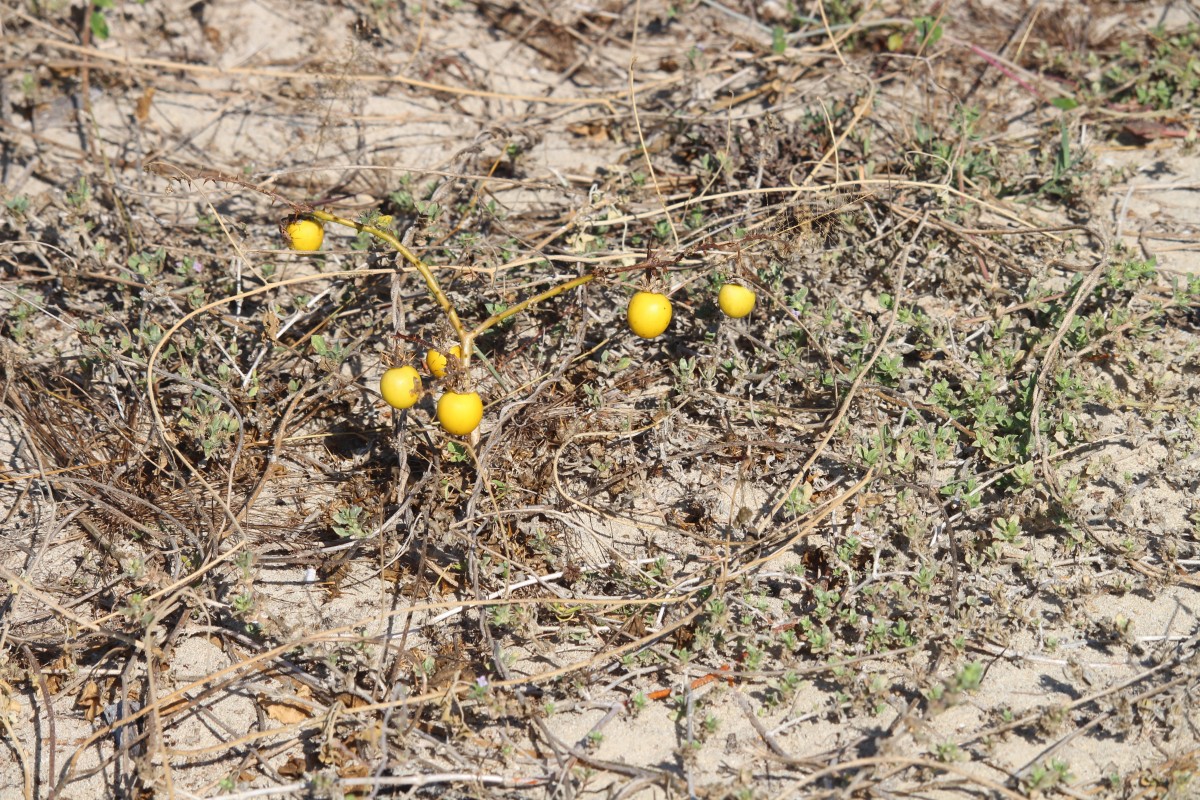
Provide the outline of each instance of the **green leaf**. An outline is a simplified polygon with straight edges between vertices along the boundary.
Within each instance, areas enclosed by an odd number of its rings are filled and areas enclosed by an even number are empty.
[[[1051,104],[1057,108],[1064,111],[1069,111],[1078,107],[1078,102],[1072,98],[1068,97],[1060,97],[1051,100]]]
[[[772,51],[776,54],[783,54],[787,48],[787,44],[785,36],[785,29],[781,26],[777,25],[772,28]]]
[[[92,33],[94,39],[107,40],[110,34],[107,21],[103,13],[99,11],[92,11],[90,18],[90,26]]]
[[[943,32],[942,26],[936,23],[933,17],[927,16],[922,16],[913,19],[914,27],[920,40],[920,47],[925,48],[930,47],[938,42],[942,36]]]

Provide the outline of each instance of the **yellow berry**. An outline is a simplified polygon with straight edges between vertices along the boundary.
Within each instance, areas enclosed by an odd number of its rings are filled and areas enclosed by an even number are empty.
[[[440,378],[445,377],[448,363],[448,357],[435,349],[432,349],[427,352],[425,359],[425,364],[430,373],[435,377]],[[450,355],[461,360],[462,356],[462,351],[460,345],[454,345],[448,351]]]
[[[434,377],[441,378],[445,376],[448,361],[447,357],[435,349],[431,349],[426,354],[424,362],[428,370]]]
[[[627,311],[627,320],[632,331],[641,338],[652,339],[665,331],[672,319],[672,307],[669,299],[664,294],[639,291],[630,300]]]
[[[728,316],[732,318],[742,318],[750,314],[755,305],[756,299],[755,293],[747,287],[734,283],[726,283],[720,288],[718,300],[721,310]]]
[[[469,434],[477,428],[483,417],[483,405],[480,395],[475,392],[464,393],[446,392],[439,399],[437,406],[437,414],[439,422],[448,433],[461,436]]]
[[[387,370],[382,376],[380,384],[380,391],[386,402],[394,408],[405,409],[412,407],[420,398],[422,388],[420,376],[415,368],[407,365]]]
[[[291,242],[292,249],[304,251],[314,251],[319,250],[323,241],[323,228],[319,222],[306,217],[294,220],[286,226],[286,232]]]

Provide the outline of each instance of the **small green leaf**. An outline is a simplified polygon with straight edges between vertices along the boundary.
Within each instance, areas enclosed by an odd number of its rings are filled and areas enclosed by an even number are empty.
[[[777,25],[772,28],[772,51],[776,54],[783,54],[787,48],[787,44],[785,36],[785,29],[781,26]]]
[[[107,21],[103,13],[99,11],[92,11],[90,18],[90,26],[94,39],[107,40],[110,34]]]
[[[1069,111],[1078,107],[1078,102],[1069,97],[1060,97],[1052,100],[1051,104],[1057,108],[1064,111]]]
[[[942,26],[929,16],[924,16],[913,19],[914,27],[920,40],[920,44],[922,48],[931,47],[941,39],[943,32]]]

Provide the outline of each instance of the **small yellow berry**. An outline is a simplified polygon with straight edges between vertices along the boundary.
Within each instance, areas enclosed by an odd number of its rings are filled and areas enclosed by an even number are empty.
[[[432,349],[427,352],[425,359],[425,364],[430,373],[435,377],[440,378],[445,377],[448,363],[448,357],[435,349]],[[450,355],[461,360],[462,356],[462,351],[460,345],[454,345],[448,351]]]
[[[422,388],[421,379],[416,369],[409,365],[388,369],[382,376],[380,384],[380,390],[383,397],[388,404],[397,409],[406,409],[411,407],[420,399]]]
[[[435,349],[431,349],[426,354],[424,362],[430,374],[437,378],[441,378],[445,376],[448,361],[447,357]]]
[[[672,307],[669,299],[664,294],[639,291],[630,300],[627,311],[627,320],[632,331],[641,338],[652,339],[665,331],[672,319]]]
[[[475,392],[464,393],[446,392],[439,399],[437,406],[437,414],[439,422],[448,433],[461,436],[469,434],[476,429],[482,420],[483,406],[480,395]]]
[[[726,315],[732,318],[742,318],[750,314],[755,305],[756,299],[755,293],[747,287],[734,283],[724,283],[719,292],[718,302],[721,309]]]
[[[303,251],[318,251],[322,245],[324,232],[320,223],[307,217],[303,217],[292,221],[286,227],[286,232],[291,242],[292,249]]]

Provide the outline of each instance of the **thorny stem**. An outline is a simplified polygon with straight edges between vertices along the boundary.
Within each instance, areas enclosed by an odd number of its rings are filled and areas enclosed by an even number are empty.
[[[572,279],[526,299],[486,319],[470,331],[464,327],[455,308],[438,283],[431,269],[399,240],[394,234],[382,229],[343,218],[324,211],[312,210],[304,213],[321,221],[338,224],[368,233],[388,243],[410,264],[421,274],[429,291],[448,319],[458,336],[464,367],[468,365],[475,339],[491,328],[539,303],[589,283],[599,276],[596,271]]]
[[[430,268],[398,240],[394,234],[379,228],[345,219],[324,211],[314,210],[306,214],[313,218],[346,226],[361,232],[366,232],[388,243],[421,274],[432,296],[445,314],[461,340],[466,341],[467,334],[452,303],[442,290]],[[464,354],[468,352],[464,345]]]
[[[575,278],[551,288],[537,295],[533,296],[494,315],[485,320],[469,333],[472,338],[477,337],[492,327],[538,303],[544,301],[588,283],[597,277],[597,273],[593,272]]]

